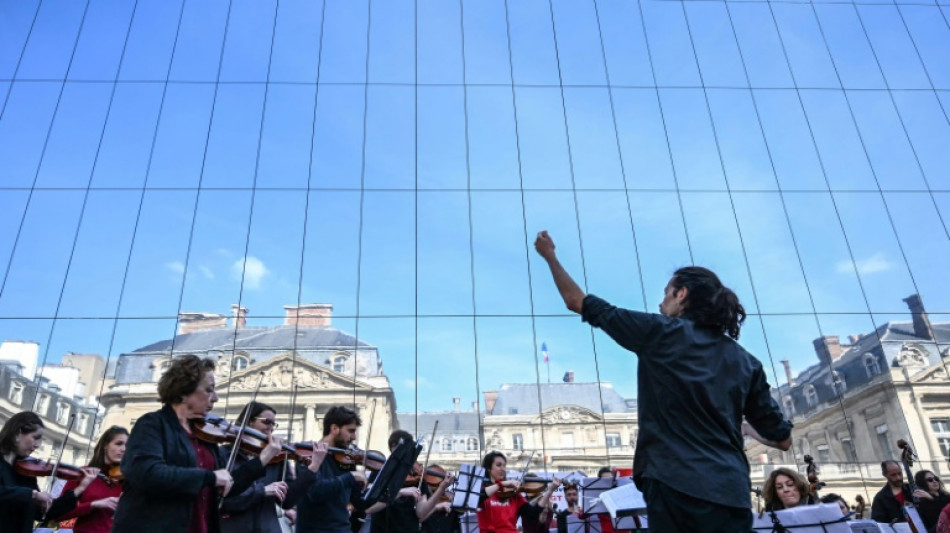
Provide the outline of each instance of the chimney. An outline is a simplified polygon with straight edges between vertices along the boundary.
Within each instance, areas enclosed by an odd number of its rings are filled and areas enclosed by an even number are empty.
[[[460,412],[460,397],[454,397],[453,400],[454,406],[454,410],[456,413]]]
[[[790,387],[794,385],[794,380],[793,375],[791,369],[789,360],[785,359],[786,360],[780,360],[784,367],[788,386]]]
[[[180,312],[178,316],[179,326],[178,334],[187,334],[199,331],[217,329],[223,329],[227,327],[228,317],[222,314],[212,313],[190,312]]]
[[[246,327],[247,315],[248,311],[246,307],[243,307],[237,304],[232,304],[231,308],[234,328],[238,329],[242,329]]]
[[[574,372],[572,371],[566,371],[563,377],[563,381],[566,383],[573,383],[574,381]]]
[[[913,318],[913,327],[915,336],[929,340],[935,339],[930,321],[919,294],[914,294],[903,300],[908,306]]]
[[[484,391],[485,408],[487,414],[491,414],[496,403],[498,395],[498,391]]]
[[[852,346],[856,344],[861,340],[862,336],[860,335],[849,335],[849,341]]]
[[[472,407],[472,411],[473,413],[478,411],[478,408],[477,401],[473,401],[471,407]]]
[[[813,341],[814,347],[820,363],[824,366],[828,366],[834,361],[841,357],[843,350],[840,344],[838,336],[823,336]]]
[[[314,327],[331,327],[332,304],[303,304],[299,306],[285,305],[285,320],[284,325],[291,326]]]

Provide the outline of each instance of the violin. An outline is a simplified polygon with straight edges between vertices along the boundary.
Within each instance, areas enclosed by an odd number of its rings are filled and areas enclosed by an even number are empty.
[[[18,474],[31,477],[47,477],[53,475],[54,471],[57,478],[69,481],[77,481],[84,478],[85,474],[79,467],[63,463],[59,463],[57,468],[57,463],[36,458],[30,457],[20,459],[15,462],[14,469]]]
[[[342,470],[349,471],[353,471],[359,465],[363,465],[366,469],[377,473],[382,467],[386,460],[385,456],[381,452],[373,450],[364,451],[356,447],[345,449],[329,447],[328,452],[337,462]],[[308,457],[312,456],[313,450],[313,446],[311,442],[294,443],[292,446],[296,453],[302,456]]]
[[[105,481],[109,486],[113,486],[124,481],[124,476],[120,469],[119,465],[114,465],[106,471],[100,471],[97,476]]]
[[[542,494],[547,487],[547,484],[551,482],[551,480],[543,478],[529,476],[521,480],[521,490],[529,499]]]
[[[446,470],[439,466],[432,466],[426,469],[424,473],[422,471],[422,465],[416,461],[411,471],[407,475],[405,482],[405,486],[418,486],[421,479],[434,491],[445,478],[447,474]]]

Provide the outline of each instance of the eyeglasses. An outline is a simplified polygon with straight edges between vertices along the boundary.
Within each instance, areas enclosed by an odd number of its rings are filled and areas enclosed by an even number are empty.
[[[939,482],[939,480],[935,478],[931,477],[924,478],[926,482]]]
[[[254,419],[259,421],[265,425],[267,426],[271,426],[275,428],[279,427],[278,426],[278,423],[274,420],[266,418],[260,417],[255,417]]]

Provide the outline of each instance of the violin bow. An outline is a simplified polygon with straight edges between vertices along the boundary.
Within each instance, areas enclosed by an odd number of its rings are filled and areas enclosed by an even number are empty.
[[[66,445],[75,421],[76,413],[72,413],[68,422],[64,439],[56,461],[55,462],[52,470],[47,482],[46,492],[51,494],[59,468],[60,463],[64,454]],[[42,516],[42,521],[45,521],[48,508]]]
[[[373,424],[373,420],[375,415],[376,405],[376,398],[373,399],[372,407],[369,420],[369,424],[367,429],[367,433],[365,450],[368,450],[372,447],[370,446]]]
[[[247,406],[233,446],[227,463],[225,468],[229,473],[233,467],[242,440],[251,411],[251,407],[255,402],[263,381],[264,372],[260,372],[260,377],[251,401]],[[224,502],[224,498],[220,498],[218,508],[220,510]]]
[[[288,442],[293,444],[293,420],[295,413],[295,405],[297,398],[297,386],[295,383],[292,388],[291,407],[288,420]],[[282,472],[281,481],[286,482],[287,466],[285,462],[284,468]]]
[[[533,450],[527,459],[523,468],[521,471],[520,476],[518,480],[519,484],[523,484],[523,480],[527,472],[530,467],[531,462],[534,456],[537,452],[537,450]]]
[[[429,442],[430,444],[427,448],[426,454],[426,458],[422,468],[419,483],[417,488],[421,490],[424,480],[425,473],[429,463],[431,451],[434,444],[434,437],[435,437],[439,421],[436,418],[434,425],[431,438]]]

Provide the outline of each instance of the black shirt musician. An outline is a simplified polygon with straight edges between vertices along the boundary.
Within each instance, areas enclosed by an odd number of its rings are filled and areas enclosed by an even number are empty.
[[[568,308],[613,338],[618,344],[638,355],[638,413],[640,430],[635,452],[634,481],[644,494],[651,528],[663,531],[752,531],[749,467],[745,454],[743,434],[784,450],[791,446],[791,426],[772,397],[761,363],[736,343],[745,312],[736,295],[710,270],[700,267],[685,267],[676,271],[666,287],[659,315],[618,308],[597,297],[585,294],[559,263],[552,238],[542,230],[535,241],[536,250],[547,261],[557,287]]]

